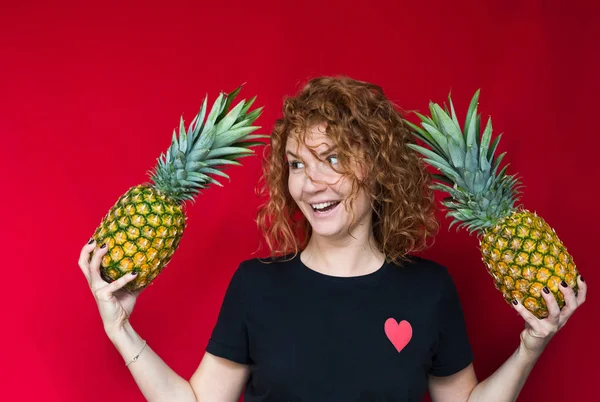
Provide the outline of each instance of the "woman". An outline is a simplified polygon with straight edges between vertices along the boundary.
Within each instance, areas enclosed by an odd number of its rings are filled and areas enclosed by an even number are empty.
[[[313,78],[297,96],[285,101],[283,118],[276,122],[264,168],[265,190],[269,192],[269,201],[260,208],[257,221],[271,250],[271,258],[243,261],[231,280],[216,324],[199,367],[188,382],[172,371],[132,328],[128,320],[138,295],[118,290],[134,277],[127,276],[109,284],[100,279],[99,266],[106,249],[92,243],[83,247],[80,264],[95,295],[107,335],[121,353],[145,397],[150,401],[237,401],[244,389],[245,402],[264,401],[346,402],[353,401],[420,401],[428,388],[433,401],[514,401],[545,345],[585,299],[586,285],[580,277],[577,297],[570,287],[561,288],[567,303],[561,312],[552,294],[543,294],[551,316],[539,321],[519,304],[515,308],[526,321],[519,348],[493,375],[478,384],[473,367],[473,358],[456,289],[445,267],[410,254],[423,249],[437,231],[433,196],[428,188],[429,176],[418,156],[405,145],[413,141],[397,111],[378,86],[343,77],[333,78]]]

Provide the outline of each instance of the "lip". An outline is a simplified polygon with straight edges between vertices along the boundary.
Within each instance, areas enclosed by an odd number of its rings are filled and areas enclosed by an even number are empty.
[[[310,208],[315,218],[324,218],[329,216],[335,213],[342,203],[341,202],[337,202],[339,203],[332,209],[328,211],[324,212],[320,212],[316,211],[310,205]]]
[[[325,203],[332,202],[340,202],[340,200],[323,200],[325,201],[309,202],[309,203],[311,206],[315,204]]]

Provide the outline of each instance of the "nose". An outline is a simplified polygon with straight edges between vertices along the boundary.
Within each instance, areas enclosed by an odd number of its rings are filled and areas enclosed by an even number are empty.
[[[306,192],[317,192],[326,189],[331,183],[328,182],[328,177],[327,172],[323,171],[322,164],[314,164],[316,165],[308,166],[305,170],[305,179],[303,185],[303,190]]]

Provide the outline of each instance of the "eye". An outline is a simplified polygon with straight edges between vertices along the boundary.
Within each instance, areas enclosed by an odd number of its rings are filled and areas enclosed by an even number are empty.
[[[333,164],[338,164],[338,157],[335,155],[330,155],[332,156],[328,156],[327,159],[330,163],[330,164],[335,165]]]
[[[293,160],[295,161],[291,161],[287,164],[289,164],[290,169],[295,170],[301,168],[297,165],[301,165],[303,163],[298,161],[297,161]]]

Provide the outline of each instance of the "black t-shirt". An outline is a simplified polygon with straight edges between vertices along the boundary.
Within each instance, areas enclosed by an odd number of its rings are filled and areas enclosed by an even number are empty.
[[[299,253],[290,261],[265,263],[255,259],[242,262],[234,274],[225,295],[217,321],[206,349],[211,354],[250,366],[250,375],[244,394],[244,402],[356,402],[421,401],[427,389],[428,375],[447,376],[468,366],[473,357],[465,326],[463,314],[454,283],[446,268],[429,260],[412,256],[410,262],[401,265],[385,264],[372,274],[350,277],[335,277],[312,270],[302,262]]]

